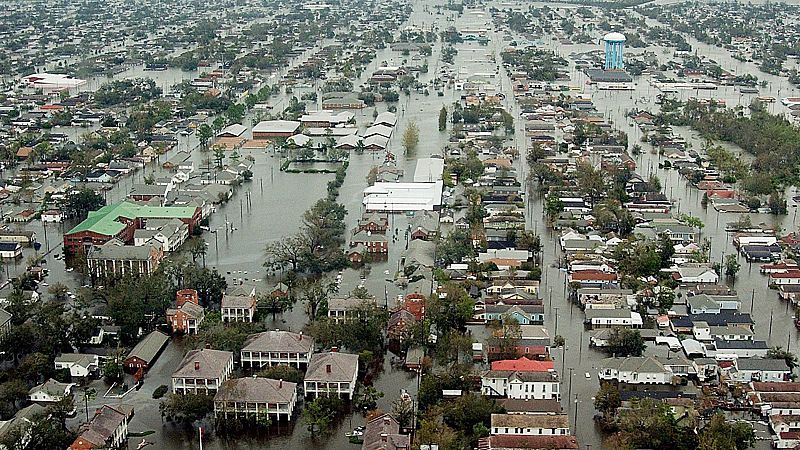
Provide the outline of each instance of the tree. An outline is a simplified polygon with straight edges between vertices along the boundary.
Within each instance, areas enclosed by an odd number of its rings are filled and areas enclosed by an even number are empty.
[[[669,267],[671,264],[672,260],[671,260],[675,252],[674,248],[674,244],[670,238],[666,234],[662,234],[659,236],[658,247],[658,252],[660,257],[661,263],[661,267],[664,268]]]
[[[86,217],[86,214],[90,211],[96,210],[105,205],[105,200],[103,196],[92,190],[86,189],[82,189],[72,193],[67,197],[64,208],[68,215],[76,217],[81,219]]]
[[[299,384],[303,382],[304,376],[304,372],[285,364],[281,364],[269,367],[268,367],[256,373],[257,377],[281,380]]]
[[[408,154],[413,153],[416,149],[418,145],[419,141],[419,129],[416,122],[411,121],[407,126],[403,134],[402,139],[402,143],[405,153]]]
[[[273,270],[281,270],[288,267],[291,271],[297,272],[302,261],[304,252],[308,250],[309,245],[308,238],[303,234],[299,233],[292,236],[280,239],[267,245],[265,249],[267,260],[264,265]]]
[[[327,301],[328,295],[336,286],[325,285],[321,280],[312,280],[307,282],[303,285],[301,297],[306,305],[306,312],[310,320],[312,320],[316,318],[320,312],[320,306],[325,306],[326,308],[325,312],[327,315]]]
[[[435,293],[430,296],[426,305],[426,315],[436,327],[438,332],[443,333],[450,330],[456,330],[463,329],[467,320],[472,318],[474,307],[474,302],[469,296],[462,286],[454,283],[448,283],[442,288],[440,293]]]
[[[101,371],[104,377],[109,381],[121,381],[123,378],[123,364],[120,355],[116,355],[115,357],[109,358],[102,364]]]
[[[615,436],[617,441],[624,444],[623,448],[649,448],[661,450],[680,449],[690,449],[698,447],[692,427],[679,427],[668,405],[658,400],[646,398],[633,401],[631,407],[621,410],[617,422],[619,431]]]
[[[784,359],[787,365],[791,370],[798,366],[798,359],[794,354],[779,347],[774,347],[769,350],[766,356],[769,359]]]
[[[564,347],[565,345],[565,339],[564,337],[560,335],[556,335],[553,339],[553,343],[554,347]]]
[[[201,150],[205,151],[208,150],[208,144],[210,140],[213,136],[213,132],[212,128],[208,125],[204,123],[199,126],[197,130],[197,134],[200,144]]]
[[[518,356],[518,346],[522,336],[520,325],[518,321],[510,315],[505,315],[500,322],[496,320],[489,323],[489,327],[491,331],[491,336],[489,340],[491,346],[497,349],[498,355],[498,359],[516,359]]]
[[[591,164],[584,162],[579,162],[576,167],[576,178],[579,190],[581,194],[589,198],[592,207],[594,207],[595,202],[600,199],[606,190],[606,184],[602,174],[599,170],[595,169]]]
[[[737,274],[741,267],[735,254],[730,254],[725,256],[724,265],[724,271],[726,276],[732,279],[736,277]]]
[[[202,257],[203,261],[203,265],[205,268],[205,256],[207,252],[207,248],[206,243],[202,238],[198,237],[193,237],[188,244],[188,248],[190,253],[192,257],[192,262],[195,263],[198,258]]]
[[[553,222],[564,209],[563,203],[557,195],[553,193],[547,194],[545,205],[545,212],[549,221]]]
[[[303,419],[307,426],[308,431],[312,433],[317,432],[323,432],[328,430],[336,416],[337,412],[341,410],[342,406],[342,401],[334,394],[329,395],[323,394],[319,394],[316,399],[306,404],[303,410]]]
[[[617,409],[621,406],[621,398],[619,390],[615,386],[610,383],[601,383],[600,388],[595,396],[594,405],[595,409],[602,413],[604,421],[608,423],[616,414]]]
[[[392,415],[398,422],[401,429],[406,429],[410,427],[413,421],[413,417],[414,411],[413,402],[407,399],[401,397],[392,402]]]
[[[56,300],[60,301],[64,301],[67,297],[67,293],[69,289],[65,284],[60,282],[53,283],[48,289],[48,293],[53,296]]]
[[[701,219],[695,217],[688,214],[681,214],[680,221],[691,227],[700,229],[704,228],[704,224]]]
[[[361,411],[366,417],[366,412],[377,409],[377,401],[384,396],[383,392],[379,391],[372,386],[358,385],[353,404],[356,409]]]
[[[188,394],[170,394],[160,403],[159,407],[162,417],[169,421],[175,421],[189,423],[205,418],[214,408],[214,395],[196,394],[186,393]]]
[[[742,421],[737,421],[733,423],[727,422],[724,414],[720,412],[715,414],[707,424],[700,430],[698,450],[744,450],[752,447],[755,442],[755,433],[752,427],[749,423]]]
[[[447,120],[448,114],[446,106],[443,105],[441,109],[439,114],[438,125],[439,131],[445,131],[447,127]]]
[[[639,331],[624,328],[622,329],[615,329],[610,336],[606,350],[616,356],[641,356],[646,347],[643,339]]]
[[[282,314],[291,309],[294,303],[294,299],[290,296],[270,293],[259,294],[257,298],[258,306],[259,309],[263,309],[272,315],[272,320],[275,321],[278,314]]]
[[[212,147],[215,164],[217,168],[222,168],[225,155],[225,147],[220,145],[216,145]]]

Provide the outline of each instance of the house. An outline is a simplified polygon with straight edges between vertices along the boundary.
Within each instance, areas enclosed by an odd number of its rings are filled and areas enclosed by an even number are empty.
[[[585,322],[591,325],[592,329],[601,328],[624,327],[631,328],[641,328],[644,323],[640,314],[624,307],[618,309],[586,309],[585,314]]]
[[[597,270],[584,270],[570,273],[568,278],[570,283],[578,283],[582,288],[591,287],[604,287],[616,283],[617,279],[617,274],[604,272]]]
[[[312,355],[304,381],[304,390],[307,396],[316,396],[320,393],[333,393],[350,401],[353,397],[359,367],[358,355],[342,353],[333,350],[327,353],[317,353]]]
[[[185,356],[172,375],[172,392],[176,394],[211,394],[217,391],[224,382],[228,380],[233,370],[233,352],[208,349],[190,350]]]
[[[478,448],[482,450],[566,450],[579,450],[578,440],[573,436],[567,435],[494,435],[479,440]]]
[[[755,381],[760,382],[790,382],[791,370],[787,365],[784,359],[744,358],[738,358],[735,362],[735,370],[732,369],[730,373],[731,379],[740,382],[747,383]]]
[[[790,269],[785,272],[781,273],[769,273],[769,284],[777,286],[791,285],[795,285],[800,284],[800,269]]]
[[[709,356],[713,356],[718,360],[731,360],[739,358],[766,357],[769,349],[767,342],[759,340],[735,340],[727,341],[718,339],[713,342],[713,350],[709,352]]]
[[[409,335],[412,325],[416,323],[418,320],[411,312],[404,308],[401,308],[390,315],[387,326],[387,336],[390,341],[401,342],[409,338]]]
[[[167,322],[171,327],[173,333],[186,334],[192,335],[198,333],[199,327],[205,316],[205,309],[199,305],[199,296],[197,291],[193,289],[184,289],[176,292],[176,307],[167,309],[166,314]]]
[[[349,296],[345,297],[333,297],[328,299],[328,317],[336,323],[354,319],[358,317],[356,313],[357,309],[370,306],[375,305],[375,299],[361,299]]]
[[[226,295],[223,295],[221,303],[221,314],[223,323],[234,322],[253,322],[254,317],[257,304],[257,301],[254,295]]]
[[[439,215],[437,212],[421,211],[416,211],[410,222],[410,239],[415,239],[430,240],[435,239],[438,234],[439,222]]]
[[[600,365],[600,371],[598,375],[600,380],[613,381],[630,384],[672,384],[674,375],[688,375],[687,361],[677,358],[668,360],[669,366],[665,364],[664,360],[652,356],[644,357],[606,358]],[[673,363],[678,372],[673,372]]]
[[[242,135],[248,129],[244,125],[236,123],[229,125],[217,133],[217,137],[238,137]]]
[[[707,295],[705,294],[700,294],[689,297],[686,302],[690,314],[719,314],[721,310],[720,304]]]
[[[71,378],[86,378],[96,373],[99,369],[99,359],[98,355],[92,354],[70,353],[65,353],[56,357],[54,361],[55,370],[69,370]]]
[[[168,336],[161,332],[156,330],[149,334],[134,346],[124,361],[124,366],[129,372],[134,373],[141,369],[145,373],[169,340]]]
[[[390,415],[385,413],[370,419],[366,424],[363,435],[362,450],[407,450],[411,448],[410,443],[410,437],[404,434],[400,434],[400,423]]]
[[[541,304],[524,304],[520,305],[514,304],[509,305],[497,304],[486,305],[483,315],[484,320],[488,322],[495,320],[504,321],[508,318],[514,319],[521,325],[531,325],[536,324],[540,325],[544,323],[544,306]]]
[[[635,300],[635,295],[633,291],[628,289],[600,288],[581,288],[576,291],[578,301],[588,309],[612,309],[621,308],[627,306],[631,301]]]
[[[62,222],[63,218],[63,214],[62,214],[61,210],[55,209],[51,209],[46,211],[41,214],[41,219],[43,223],[58,223]]]
[[[55,403],[72,395],[72,387],[75,385],[71,383],[62,383],[50,378],[45,382],[30,389],[28,393],[28,399],[33,402],[42,403]]]
[[[80,428],[77,437],[70,446],[68,450],[114,449],[121,449],[127,447],[128,431],[128,422],[134,411],[133,406],[127,405],[104,405],[97,410],[91,421]]]
[[[297,384],[282,380],[254,377],[233,379],[223,382],[214,397],[214,414],[217,419],[260,417],[265,416],[278,421],[282,420],[291,421],[297,401]]]
[[[381,234],[385,234],[389,227],[388,215],[375,212],[370,213],[366,213],[362,216],[357,225],[356,232],[364,231]]]
[[[754,338],[754,332],[748,328],[730,324],[719,326],[710,326],[709,332],[713,340],[719,340],[732,341],[736,340],[747,341],[752,341]]]
[[[241,351],[241,363],[244,368],[256,368],[284,364],[301,369],[308,367],[314,350],[314,339],[310,336],[289,331],[275,330],[250,335],[245,342]]]
[[[663,270],[669,270],[672,274],[673,279],[678,282],[684,284],[717,284],[719,280],[719,275],[710,267],[706,267],[702,266],[698,267],[679,266],[674,268]]]
[[[19,243],[13,242],[0,242],[0,258],[5,259],[14,259],[21,258],[22,254],[22,247]]]
[[[567,414],[547,415],[507,414],[492,414],[490,432],[494,435],[521,435],[525,436],[540,435],[569,435],[569,420]]]
[[[161,245],[164,252],[172,252],[177,250],[189,237],[189,229],[187,225],[178,219],[152,219],[147,221],[144,228],[135,230],[134,235],[134,246],[151,245],[153,240],[157,241]]]
[[[483,395],[504,397],[518,399],[543,399],[560,401],[559,379],[555,371],[533,371],[511,370],[496,370],[492,369],[483,374],[481,380],[481,390]]]
[[[90,275],[96,278],[130,275],[136,276],[149,274],[156,270],[164,256],[161,245],[148,244],[140,247],[127,245],[116,239],[112,239],[101,245],[90,247],[85,257]]]
[[[389,241],[385,234],[376,233],[372,233],[369,231],[359,231],[353,235],[350,241],[350,246],[354,247],[359,245],[364,247],[368,253],[379,253],[383,254],[388,253]]]

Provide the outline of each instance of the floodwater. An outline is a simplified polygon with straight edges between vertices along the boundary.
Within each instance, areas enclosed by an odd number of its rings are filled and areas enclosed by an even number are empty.
[[[203,234],[210,247],[205,262],[225,276],[231,285],[239,278],[265,279],[263,248],[269,243],[297,232],[303,212],[326,193],[326,183],[334,177],[330,174],[292,174],[281,172],[279,157],[269,152],[243,150],[240,155],[254,157],[253,180],[242,185],[228,204],[219,207],[209,226],[217,232]],[[604,354],[588,348],[588,333],[584,332],[583,313],[566,301],[566,274],[552,264],[560,257],[555,235],[543,226],[541,197],[528,195],[528,226],[544,237],[542,295],[546,309],[546,324],[552,335],[560,334],[566,338],[566,349],[553,351],[557,369],[562,372],[564,405],[581,445],[601,448],[601,436],[593,424],[593,395],[599,387],[595,373]],[[460,93],[446,88],[442,97],[412,93],[397,104],[399,120],[389,144],[408,180],[413,172],[416,158],[440,153],[449,135],[438,131],[438,109],[459,99]],[[741,259],[742,269],[733,286],[739,290],[743,311],[753,310],[757,339],[768,339],[771,345],[798,348],[798,334],[792,325],[791,315],[755,268]],[[638,159],[639,174],[658,174],[667,195],[674,200],[680,212],[697,216],[706,224],[702,235],[711,239],[713,261],[735,251],[723,225],[738,218],[700,207],[701,193],[689,186],[676,172],[659,168],[659,157],[646,149]],[[239,437],[232,442],[208,433],[204,442],[205,449],[301,448],[352,449],[343,434],[352,426],[364,424],[362,416],[346,416],[329,435],[311,436],[298,416],[293,426],[271,429],[269,435]],[[199,448],[196,427],[179,427],[161,422],[155,401],[151,400],[139,408],[130,425],[131,432],[155,431],[145,438],[160,449],[173,450]],[[634,92],[591,92],[598,110],[606,114],[617,127],[627,132],[631,143],[639,141],[640,132],[624,116],[632,108],[658,109],[649,100],[658,92],[641,77]],[[352,229],[362,212],[361,197],[370,168],[381,162],[382,154],[350,154],[350,164],[338,200],[346,206],[348,227]],[[752,65],[733,60],[725,50],[700,44],[688,37],[700,56],[706,56],[737,73],[752,73],[770,84],[758,94],[786,97],[797,93],[785,80],[761,73]],[[489,46],[467,43],[460,44],[453,68],[456,73],[494,72],[497,66],[487,55],[497,55],[502,48],[502,34],[492,32]],[[385,293],[390,305],[403,291],[386,281],[396,269],[404,244],[401,240],[391,245],[388,261],[373,264],[365,285],[379,300]],[[375,387],[386,394],[379,402],[379,408],[388,411],[402,388],[416,394],[416,380],[413,374],[391,368],[388,353],[383,372],[375,381]],[[423,2],[417,2],[408,24],[443,29],[452,24],[460,27],[490,24],[489,14],[467,13],[450,23],[451,12],[440,15],[426,11]],[[148,375],[143,391],[148,395],[180,361],[180,345],[174,344],[161,356],[159,370]],[[145,72],[136,67],[116,77],[155,76],[159,85],[165,87],[198,74],[179,71]],[[713,91],[682,91],[678,95],[723,98],[732,106],[749,104],[751,95],[741,95],[730,86]],[[298,331],[308,320],[300,303],[279,318],[273,326]],[[420,144],[414,155],[404,155],[400,143],[402,132],[413,120],[420,128]],[[753,223],[780,224],[785,230],[795,230],[796,208],[787,216],[753,215]],[[354,85],[362,84],[379,62],[398,64],[406,58],[385,48]],[[106,194],[109,202],[120,201],[133,183],[143,181],[142,171],[118,184]],[[597,48],[590,45],[560,46],[544,35],[542,40],[563,56]],[[49,258],[50,282],[67,278],[72,286],[78,283],[65,271],[62,264]],[[433,55],[428,58],[430,73],[420,75],[420,81],[432,80],[439,68],[440,45],[434,47]],[[348,291],[359,283],[359,271],[347,270],[341,288]],[[356,113],[357,124],[362,130],[371,123],[374,107]],[[63,230],[48,225],[49,247],[57,248]],[[698,149],[703,143],[689,130],[680,128],[675,129]],[[198,145],[194,136],[180,138],[179,150],[194,149]],[[392,218],[391,228],[404,229],[408,219],[401,214]],[[573,68],[571,86],[585,86],[583,75]],[[197,168],[209,156],[195,150],[192,157]],[[516,145],[524,145],[521,120],[517,120]],[[517,116],[519,111],[510,95],[505,101],[506,108]],[[507,95],[510,83],[503,71],[499,83]],[[525,177],[524,159],[515,161],[521,180]],[[672,51],[655,50],[662,61],[671,58]],[[281,106],[290,97],[283,94],[269,103]],[[148,167],[144,173],[162,173],[161,169]],[[41,224],[30,224],[41,238]],[[649,350],[666,356],[666,347]],[[779,102],[769,106],[781,112]],[[131,438],[131,447],[141,439]],[[303,87],[292,94],[299,97]]]

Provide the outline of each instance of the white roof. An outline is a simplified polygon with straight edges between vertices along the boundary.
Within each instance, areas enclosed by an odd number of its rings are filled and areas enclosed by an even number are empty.
[[[283,133],[294,132],[300,127],[301,123],[298,121],[274,120],[260,121],[253,129],[253,133],[276,132]]]
[[[388,111],[386,111],[379,114],[375,119],[373,123],[375,125],[379,124],[383,124],[393,126],[396,124],[397,118],[396,114]]]
[[[604,41],[620,42],[624,42],[626,41],[626,37],[621,33],[617,32],[613,32],[606,34],[603,38]]]
[[[368,211],[407,211],[432,210],[441,205],[442,191],[442,181],[430,183],[392,183],[380,182],[365,189],[363,203]]]
[[[229,134],[235,136],[241,136],[248,128],[241,124],[231,124],[220,131],[217,135],[218,136]]]
[[[394,128],[379,124],[378,125],[374,125],[366,129],[364,135],[367,137],[374,135],[378,135],[383,136],[387,138],[391,137]]]
[[[417,160],[414,176],[414,182],[430,182],[442,180],[442,176],[444,168],[444,160],[441,158],[421,158]]]

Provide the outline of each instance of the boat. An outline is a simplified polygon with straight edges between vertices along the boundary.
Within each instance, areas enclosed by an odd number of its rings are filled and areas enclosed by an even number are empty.
[[[362,437],[364,432],[365,427],[363,426],[357,426],[359,427],[355,427],[352,431],[345,433],[345,436],[349,438],[358,437]]]
[[[786,97],[781,100],[782,104],[789,107],[795,105],[800,105],[800,97]]]

